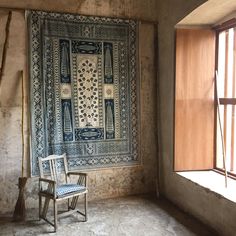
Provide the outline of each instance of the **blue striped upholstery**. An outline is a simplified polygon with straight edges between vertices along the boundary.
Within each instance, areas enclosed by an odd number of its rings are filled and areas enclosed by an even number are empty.
[[[56,190],[56,194],[58,197],[71,193],[78,192],[82,192],[86,190],[87,189],[83,186],[75,184],[66,184],[58,186]]]

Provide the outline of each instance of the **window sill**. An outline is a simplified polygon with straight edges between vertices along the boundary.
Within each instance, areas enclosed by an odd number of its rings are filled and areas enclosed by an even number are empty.
[[[231,201],[236,203],[236,180],[234,179],[228,178],[228,186],[226,189],[225,184],[225,176],[222,175],[216,172],[211,170],[206,170],[208,171],[193,171],[177,172],[177,174],[190,180],[191,181],[196,183],[212,191],[213,192],[217,193],[227,199]]]

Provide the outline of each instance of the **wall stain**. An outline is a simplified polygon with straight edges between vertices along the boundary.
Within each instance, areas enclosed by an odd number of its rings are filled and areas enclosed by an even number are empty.
[[[74,12],[78,13],[81,8],[83,4],[86,0],[78,0],[77,3],[76,11]]]
[[[12,116],[11,112],[7,109],[1,109],[2,117],[5,118],[10,118]]]
[[[95,2],[96,8],[98,8],[102,7],[101,1],[100,0],[96,0]]]

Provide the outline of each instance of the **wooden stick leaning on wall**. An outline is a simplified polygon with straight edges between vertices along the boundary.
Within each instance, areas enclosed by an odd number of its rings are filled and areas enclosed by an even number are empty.
[[[154,23],[156,24],[153,24],[154,30],[154,52],[155,50],[154,63],[158,64],[155,67],[154,65],[155,70],[156,84],[156,99],[157,105],[156,103],[157,113],[156,117],[157,133],[157,174],[156,187],[156,191],[157,197],[160,197],[161,193],[161,145],[160,141],[161,133],[161,124],[160,113],[161,115],[160,108],[160,89],[159,78],[158,76],[159,72],[158,61],[159,61],[158,57],[159,53],[158,42],[158,23]]]
[[[219,109],[220,102],[219,104],[218,89],[217,83],[218,77],[218,73],[216,70],[215,75],[215,85],[216,91],[215,95],[216,93],[217,108],[218,118],[220,130],[220,134],[221,138],[222,149],[223,163],[225,171],[225,187],[227,187],[227,176],[228,178],[227,170],[226,159],[225,150],[225,146],[223,134],[221,119],[220,114],[220,107]]]
[[[5,39],[3,47],[2,58],[1,66],[0,71],[0,86],[1,84],[2,78],[4,74],[6,61],[7,49],[8,49],[9,35],[10,24],[12,17],[12,11],[9,11],[6,25],[5,30]]]
[[[25,203],[25,188],[27,180],[27,177],[23,177],[25,176],[25,170],[24,166],[25,162],[25,154],[24,147],[25,149],[24,140],[24,111],[25,113],[24,104],[25,99],[24,86],[24,75],[23,71],[20,71],[20,77],[22,81],[22,106],[21,123],[21,127],[22,147],[22,161],[21,172],[22,170],[21,176],[18,180],[19,193],[15,208],[13,216],[13,220],[16,221],[25,221],[26,216]]]
[[[25,162],[25,152],[24,147],[25,149],[24,134],[24,111],[25,113],[24,106],[25,97],[24,90],[24,75],[23,71],[24,70],[20,71],[20,75],[22,82],[22,104],[21,121],[21,131],[22,147],[22,161],[21,172],[22,170],[21,176],[24,177],[25,170],[24,166]]]

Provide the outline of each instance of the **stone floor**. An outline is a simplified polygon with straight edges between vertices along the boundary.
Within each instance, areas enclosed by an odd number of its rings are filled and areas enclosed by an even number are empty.
[[[104,200],[94,202],[89,202],[89,217],[87,222],[81,222],[82,218],[76,214],[59,220],[59,227],[57,233],[52,233],[53,229],[52,227],[42,220],[40,221],[37,220],[37,215],[38,209],[28,212],[27,222],[23,223],[15,223],[11,222],[11,218],[4,217],[0,217],[0,235],[5,236],[11,235],[18,236],[47,235],[78,236],[90,236],[94,235],[107,236],[191,236],[195,235],[206,236],[213,236],[217,235],[216,233],[211,231],[199,222],[182,212],[165,200],[156,200],[147,196],[134,196],[130,197]]]

